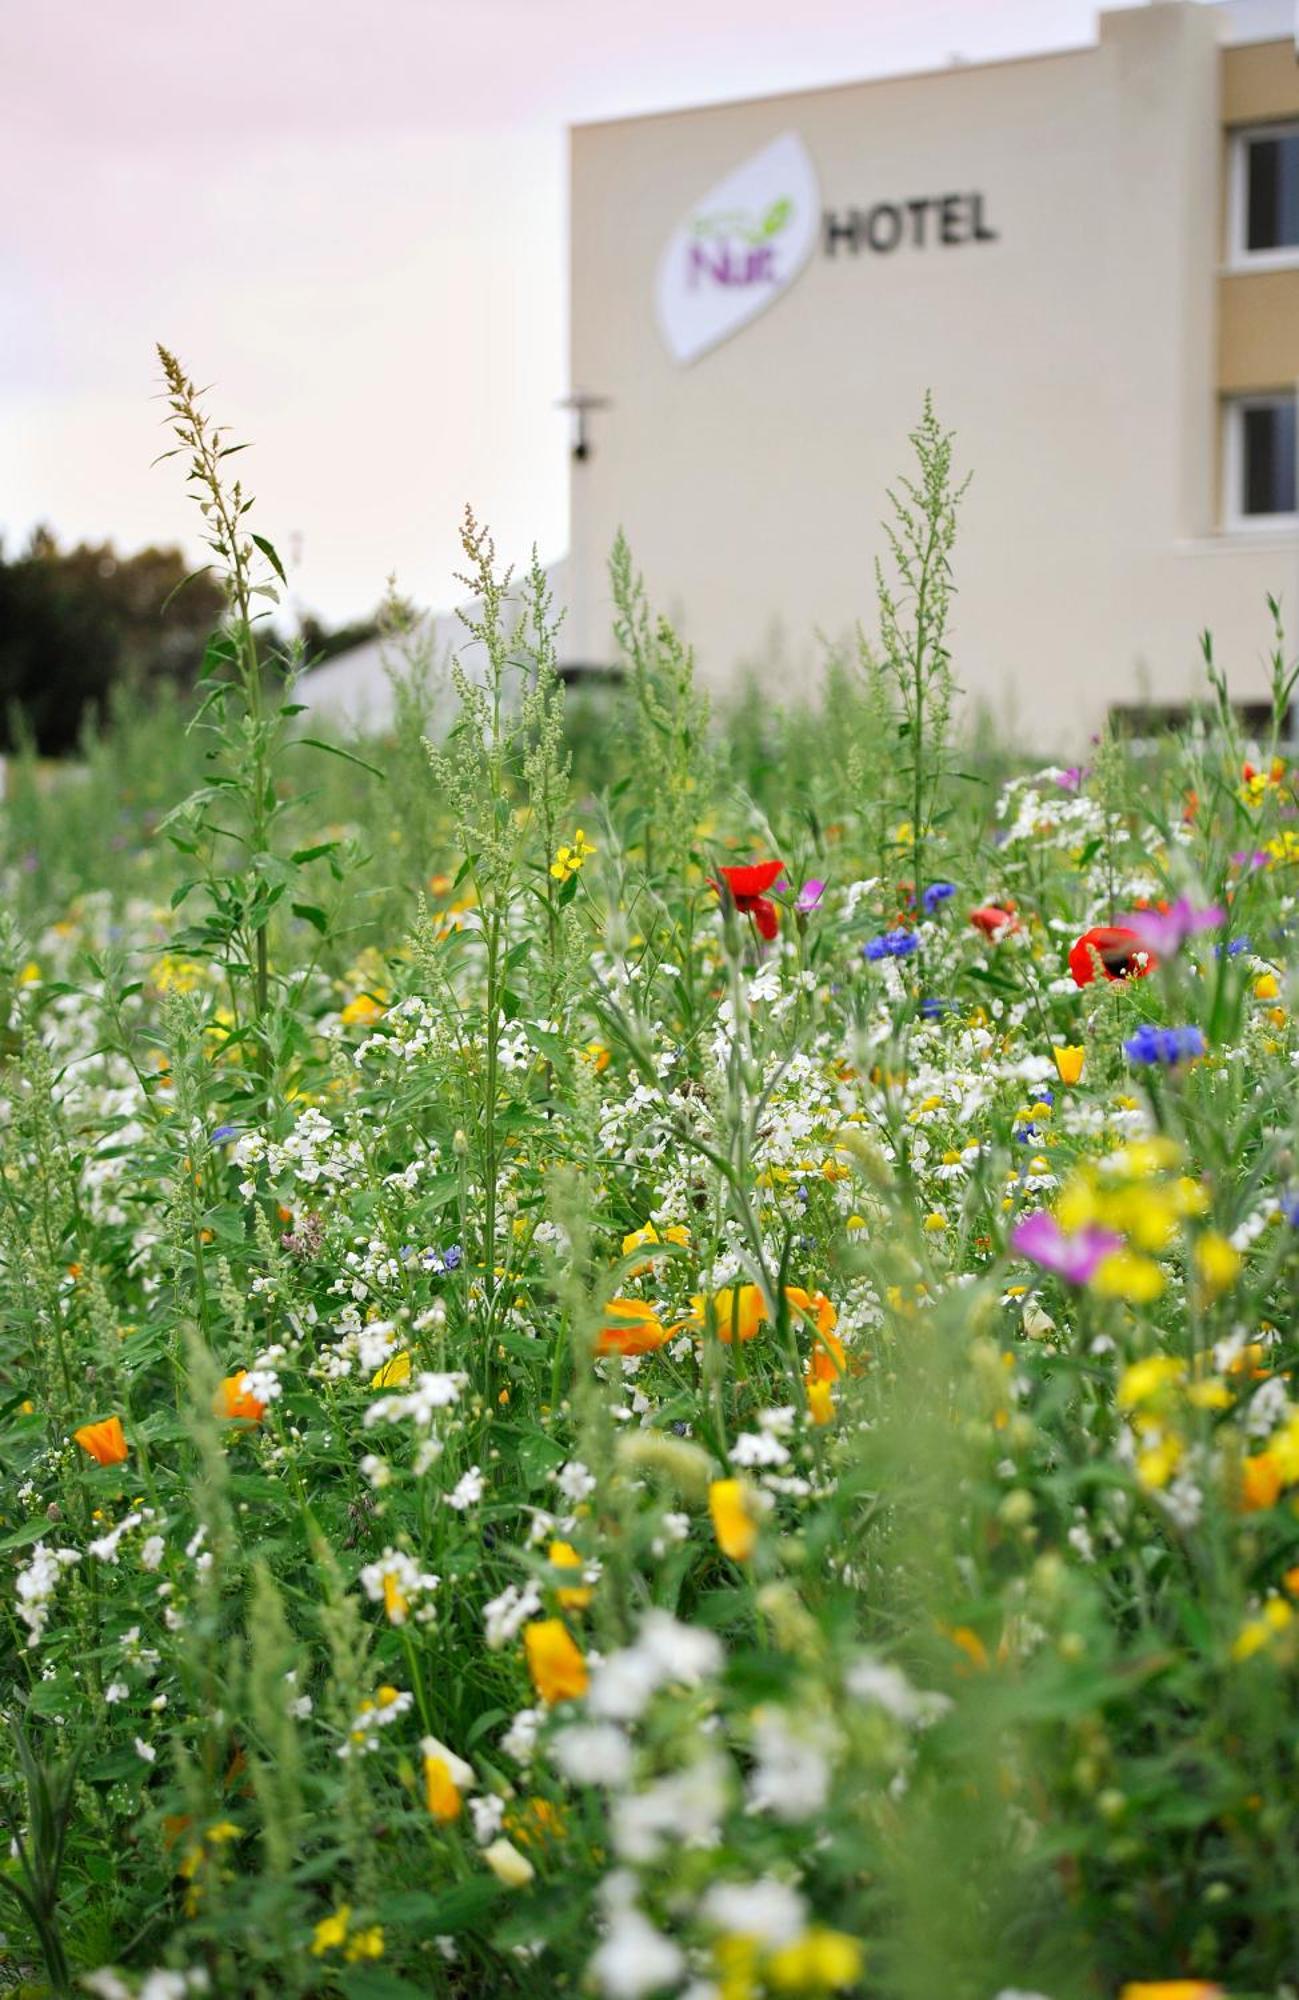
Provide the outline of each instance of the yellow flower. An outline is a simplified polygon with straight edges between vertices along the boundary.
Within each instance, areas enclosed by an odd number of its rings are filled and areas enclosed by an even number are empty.
[[[689,1232],[684,1226],[674,1225],[666,1227],[661,1234],[650,1221],[643,1227],[626,1234],[622,1240],[622,1255],[628,1256],[638,1249],[668,1243],[684,1247],[689,1241]],[[651,1260],[645,1260],[634,1265],[627,1274],[629,1278],[637,1277],[654,1268]]]
[[[1273,1597],[1267,1601],[1260,1616],[1245,1622],[1232,1645],[1232,1659],[1242,1663],[1269,1646],[1274,1638],[1292,1622],[1294,1615],[1292,1607],[1282,1599]]]
[[[709,1507],[717,1542],[723,1553],[735,1562],[746,1562],[752,1555],[757,1542],[758,1529],[752,1490],[740,1479],[729,1478],[711,1482],[709,1489]]]
[[[572,846],[562,845],[558,848],[555,860],[550,865],[550,875],[562,883],[579,873],[587,858],[597,851],[593,844],[589,843],[582,828],[577,828]]]
[[[1242,1266],[1241,1255],[1226,1237],[1215,1231],[1206,1231],[1196,1242],[1194,1255],[1197,1267],[1209,1293],[1216,1295],[1230,1286],[1238,1275]]]
[[[766,1959],[764,1969],[767,1983],[778,1992],[801,1994],[837,1991],[855,1985],[861,1977],[865,1955],[858,1941],[845,1933],[814,1925],[795,1941],[778,1949]]]
[[[805,1384],[809,1416],[816,1426],[826,1426],[834,1421],[835,1414],[833,1386],[829,1380],[809,1378]]]
[[[1261,1001],[1269,1001],[1278,999],[1280,989],[1276,975],[1269,970],[1256,978],[1253,985],[1253,991],[1255,998]]]
[[[1120,1989],[1119,2000],[1223,2000],[1223,1989],[1215,1983],[1192,1979],[1177,1979],[1166,1981],[1144,1982],[1128,1982]]]
[[[528,1668],[538,1696],[548,1705],[581,1697],[587,1690],[589,1676],[585,1659],[560,1618],[531,1621],[524,1627],[523,1636]]]
[[[1136,1470],[1139,1483],[1148,1490],[1163,1490],[1174,1476],[1181,1461],[1183,1450],[1181,1440],[1173,1434],[1168,1434],[1145,1446],[1137,1455]]]
[[[1125,1369],[1118,1385],[1117,1399],[1120,1409],[1134,1409],[1156,1400],[1170,1387],[1181,1382],[1185,1375],[1185,1364],[1173,1356],[1153,1355],[1130,1365]]]
[[[1164,1278],[1159,1266],[1150,1259],[1127,1250],[1109,1253],[1101,1262],[1092,1278],[1092,1287],[1100,1296],[1125,1300],[1130,1303],[1147,1303],[1158,1297],[1164,1288]]]
[[[946,1229],[948,1225],[946,1214],[939,1210],[935,1210],[926,1216],[923,1223],[923,1229],[929,1233],[938,1233]]]
[[[555,1540],[549,1546],[548,1559],[552,1567],[571,1572],[576,1571],[580,1579],[582,1568],[582,1561],[577,1551],[567,1541]],[[591,1601],[594,1589],[584,1584],[562,1586],[556,1593],[560,1606],[565,1609],[584,1609]]]
[[[1081,1045],[1053,1045],[1052,1052],[1061,1083],[1067,1086],[1078,1083],[1082,1075],[1085,1058],[1085,1048]]]
[[[408,1383],[411,1377],[412,1365],[409,1351],[403,1350],[394,1355],[380,1366],[371,1379],[370,1386],[376,1388],[394,1388]]]
[[[346,1946],[344,1956],[348,1963],[355,1963],[362,1960],[381,1958],[384,1950],[384,1934],[382,1928],[376,1925],[355,1933]]]
[[[607,1045],[597,1039],[591,1039],[579,1053],[582,1059],[589,1063],[597,1073],[601,1073],[608,1068],[611,1060],[611,1053]]]
[[[343,1007],[340,1013],[340,1020],[344,1026],[371,1025],[382,1017],[386,1009],[387,999],[386,993],[379,996],[366,992],[355,997]]]
[[[473,1788],[476,1781],[472,1768],[435,1738],[427,1737],[421,1742],[426,1806],[431,1817],[442,1824],[451,1824],[459,1815],[462,1808],[462,1791]]]
[[[314,1929],[311,1951],[314,1956],[321,1956],[331,1950],[339,1948],[346,1938],[350,1921],[351,1909],[350,1905],[342,1905],[330,1916],[317,1923]]]
[[[712,1296],[712,1315],[714,1328],[722,1343],[731,1344],[737,1334],[741,1343],[754,1339],[767,1319],[766,1304],[759,1286],[746,1284],[736,1288],[725,1287],[719,1290]],[[692,1295],[691,1302],[695,1323],[701,1327],[708,1323],[707,1301],[703,1295]]]

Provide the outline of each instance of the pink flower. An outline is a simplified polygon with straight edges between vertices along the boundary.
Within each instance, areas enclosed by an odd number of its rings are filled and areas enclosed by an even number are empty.
[[[1073,1284],[1087,1284],[1104,1258],[1120,1248],[1122,1239],[1113,1233],[1091,1225],[1072,1235],[1066,1235],[1050,1212],[1039,1211],[1019,1221],[1012,1233],[1010,1243],[1016,1254]]]
[[[822,880],[810,879],[803,884],[798,894],[794,907],[797,914],[807,914],[818,907],[822,899],[826,885]]]
[[[1160,958],[1171,956],[1187,938],[1198,933],[1218,928],[1225,921],[1225,911],[1217,905],[1197,909],[1184,894],[1165,910],[1143,910],[1134,912],[1123,920],[1137,935],[1146,950]]]

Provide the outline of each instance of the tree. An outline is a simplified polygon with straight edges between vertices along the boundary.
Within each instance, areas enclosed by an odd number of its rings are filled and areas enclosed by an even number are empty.
[[[101,716],[111,687],[122,684],[145,689],[162,681],[187,682],[196,676],[207,638],[223,613],[221,585],[207,575],[197,576],[173,597],[188,569],[180,549],[149,547],[127,558],[108,544],[61,549],[50,530],[36,529],[24,554],[10,561],[0,552],[0,742],[11,748],[16,711],[21,711],[42,753],[56,755],[75,747],[83,722]]]

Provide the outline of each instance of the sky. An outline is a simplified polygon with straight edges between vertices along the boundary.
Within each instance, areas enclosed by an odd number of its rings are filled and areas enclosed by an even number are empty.
[[[296,606],[338,623],[374,609],[391,574],[405,594],[436,609],[455,601],[456,525],[468,500],[510,559],[561,554],[567,538],[568,418],[554,406],[567,391],[566,125],[576,122],[1081,44],[1094,36],[1094,0],[368,0],[112,0],[0,0],[0,503],[0,537],[12,555],[40,522],[66,540],[197,543],[197,519],[176,463],[150,463],[165,446],[153,344],[161,339],[210,390],[211,409],[256,448],[240,461],[257,498],[255,524],[282,549]]]

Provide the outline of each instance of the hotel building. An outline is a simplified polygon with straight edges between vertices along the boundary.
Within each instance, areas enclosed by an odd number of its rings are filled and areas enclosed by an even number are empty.
[[[1198,635],[1207,627],[1239,701],[1257,701],[1267,690],[1268,594],[1281,598],[1299,645],[1299,505],[1296,492],[1296,386],[1299,382],[1299,73],[1290,11],[1265,0],[1165,1],[1101,14],[1093,45],[1040,56],[579,127],[571,135],[571,352],[573,384],[602,401],[585,415],[590,447],[573,463],[567,654],[592,664],[612,657],[607,552],[622,525],[653,600],[693,643],[702,679],[723,688],[747,667],[781,697],[814,687],[829,646],[871,626],[886,490],[909,465],[907,439],[928,389],[971,482],[960,512],[951,638],[957,683],[1042,749],[1079,743],[1113,710],[1179,709],[1203,687]]]

